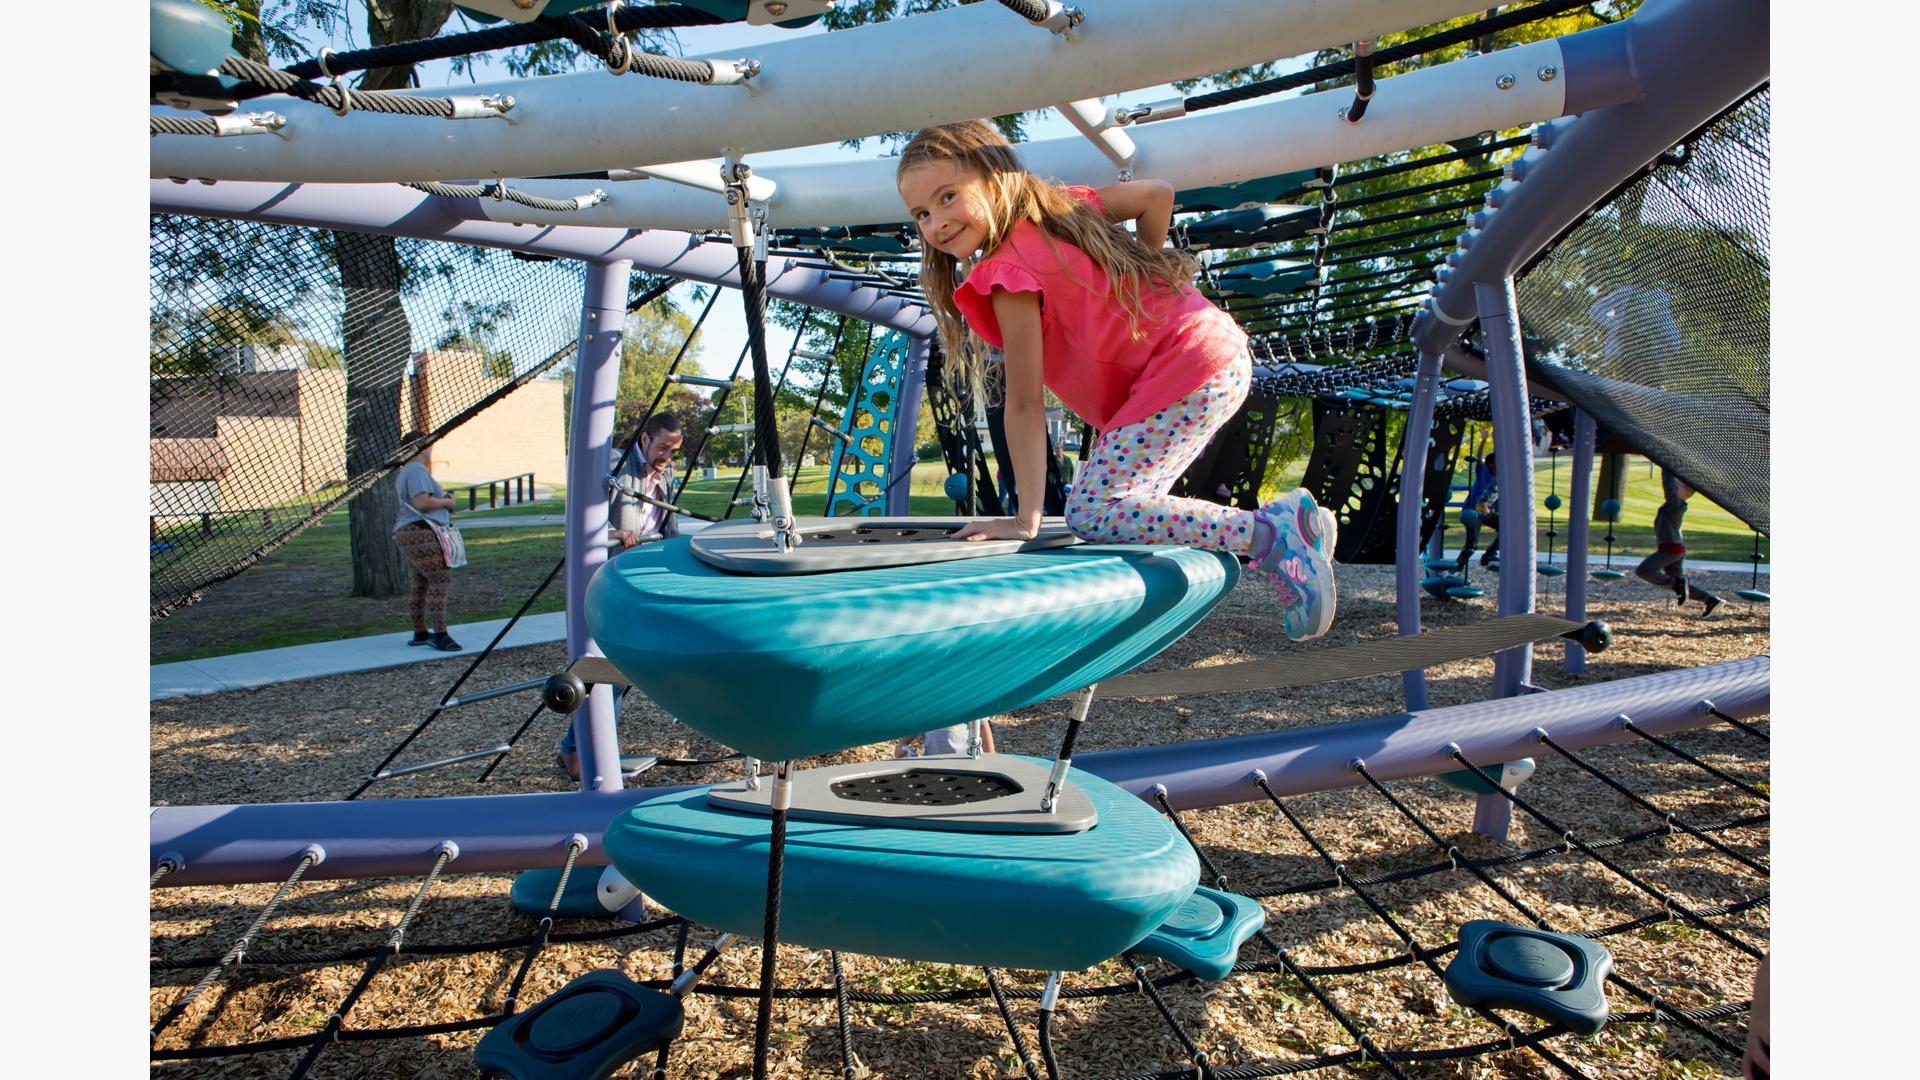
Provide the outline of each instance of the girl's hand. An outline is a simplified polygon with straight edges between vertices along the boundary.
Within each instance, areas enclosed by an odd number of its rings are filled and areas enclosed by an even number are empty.
[[[1003,518],[987,521],[973,522],[950,535],[949,539],[960,540],[1029,540],[1037,536],[1037,527],[1030,530],[1014,518]]]

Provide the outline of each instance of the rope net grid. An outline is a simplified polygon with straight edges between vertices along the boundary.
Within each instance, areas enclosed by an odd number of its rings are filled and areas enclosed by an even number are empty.
[[[1744,1006],[1756,962],[1719,937],[1767,945],[1767,803],[1645,739],[1576,754],[1605,780],[1543,745],[1521,798],[1554,822],[1549,828],[1517,808],[1511,840],[1500,844],[1469,833],[1473,799],[1426,779],[1282,798],[1285,811],[1249,784],[1253,802],[1175,816],[1203,854],[1203,881],[1260,898],[1269,920],[1227,981],[1203,985],[1164,963],[1144,962],[1151,995],[1122,958],[1067,977],[1044,1043],[1036,1038],[1043,974],[878,959],[782,945],[773,1075],[842,1075],[846,1064],[882,1075],[1011,1075],[1027,1073],[987,980],[995,981],[1036,1076],[1047,1051],[1069,1077],[1196,1075],[1187,1039],[1219,1076],[1275,1075],[1357,1062],[1356,1029],[1408,1076],[1452,1059],[1486,1056],[1496,1075],[1551,1075],[1562,1071],[1483,1017],[1454,1005],[1428,963],[1445,968],[1458,925],[1478,917],[1591,934],[1613,953],[1618,980],[1607,988],[1615,1018],[1598,1038],[1576,1039],[1521,1014],[1500,1014],[1581,1075],[1647,1076],[1668,1060],[1737,1072],[1726,1048],[1744,1042]],[[430,884],[425,864],[419,878],[297,884],[232,967],[156,1041],[156,1068],[170,1075],[210,1075],[238,1063],[274,1075],[308,1060],[314,1076],[415,1068],[464,1056],[503,1012],[509,992],[524,1009],[597,966],[661,985],[674,973],[681,921],[656,909],[640,924],[560,920],[551,932],[506,905],[506,875],[444,873]],[[215,965],[280,885],[155,890],[152,1007],[157,1020]],[[716,1076],[749,1059],[759,952],[749,941],[719,956],[688,1003],[687,1029],[669,1053],[667,1076]],[[1746,781],[1765,781],[1765,741],[1729,724],[1670,738],[1688,754]],[[699,955],[716,935],[693,926],[680,961]],[[389,948],[396,927],[416,905],[399,954]],[[1044,741],[1052,727],[1034,724],[1007,732]],[[1609,779],[1660,810],[1657,815],[1606,783]],[[1657,901],[1595,855],[1663,895]],[[340,1040],[310,1053],[332,1023]],[[1674,830],[1660,816],[1670,811],[1694,832]],[[333,1022],[350,993],[362,1005]],[[1416,962],[1403,932],[1425,953]]]
[[[416,430],[434,441],[505,397],[553,375],[570,360],[577,343],[582,264],[518,260],[506,252],[452,244],[170,215],[153,216],[150,242],[150,614],[159,618],[241,571],[384,478],[422,446],[402,440]],[[557,382],[551,384],[553,443],[564,448],[564,418]],[[478,480],[508,475],[488,462]]]

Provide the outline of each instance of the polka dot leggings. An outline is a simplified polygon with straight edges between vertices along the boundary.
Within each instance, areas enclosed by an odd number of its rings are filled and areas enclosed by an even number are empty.
[[[1073,534],[1088,542],[1159,544],[1205,548],[1239,554],[1250,552],[1256,514],[1198,499],[1171,497],[1167,492],[1239,408],[1247,394],[1251,376],[1251,358],[1244,353],[1200,388],[1141,422],[1106,431],[1098,438],[1066,506],[1066,521]]]

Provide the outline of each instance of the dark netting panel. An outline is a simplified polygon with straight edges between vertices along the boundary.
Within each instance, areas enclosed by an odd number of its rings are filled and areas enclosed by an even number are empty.
[[[502,251],[407,239],[156,214],[150,236],[150,613],[163,615],[248,566],[403,463],[421,444],[401,445],[405,433],[420,431],[436,439],[532,378],[551,374],[576,348],[583,270],[579,263],[522,261]]]
[[[1769,93],[1763,89],[1699,132],[1565,236],[1515,283],[1534,374],[1654,459],[1760,532],[1769,531]]]

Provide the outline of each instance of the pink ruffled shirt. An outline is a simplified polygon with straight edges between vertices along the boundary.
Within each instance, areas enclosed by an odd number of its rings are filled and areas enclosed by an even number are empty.
[[[1173,296],[1142,288],[1142,337],[1133,338],[1126,311],[1108,296],[1110,283],[1104,271],[1083,251],[1065,240],[1050,237],[1034,223],[1022,220],[1003,243],[973,267],[955,293],[954,301],[972,330],[996,349],[1005,345],[990,299],[994,287],[1042,295],[1043,381],[1072,411],[1101,431],[1140,422],[1198,389],[1247,349],[1247,337],[1231,317],[1184,283]],[[1067,188],[1105,210],[1092,188]]]

